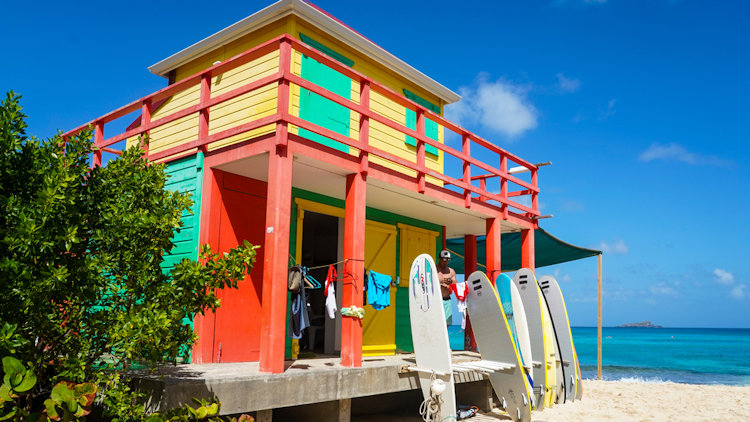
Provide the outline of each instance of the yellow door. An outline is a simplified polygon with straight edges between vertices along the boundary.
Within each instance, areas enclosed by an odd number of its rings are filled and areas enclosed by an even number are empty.
[[[365,306],[365,316],[363,320],[363,347],[362,356],[393,355],[396,349],[395,338],[396,300],[395,295],[396,291],[395,287],[390,287],[391,305],[381,310],[376,310],[370,305]],[[365,268],[383,274],[396,277],[396,260],[397,232],[395,226],[371,221],[367,221],[365,237]]]
[[[400,234],[401,253],[400,266],[400,285],[404,287],[408,287],[410,267],[416,257],[423,253],[430,254],[434,260],[436,252],[436,243],[438,232],[423,229],[403,224],[399,224]]]

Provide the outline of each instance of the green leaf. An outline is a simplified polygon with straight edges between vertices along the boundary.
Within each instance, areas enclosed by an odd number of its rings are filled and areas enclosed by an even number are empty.
[[[4,381],[8,383],[12,386],[18,385],[23,379],[23,375],[26,370],[22,362],[14,357],[10,356],[5,356],[2,360],[4,375]]]
[[[52,400],[61,405],[64,404],[66,405],[68,410],[73,411],[78,407],[74,396],[73,391],[67,383],[63,381],[57,384],[53,389],[51,395]]]
[[[195,414],[198,419],[204,419],[208,416],[209,412],[209,409],[203,406],[200,407],[195,410]]]
[[[7,420],[12,418],[13,417],[14,417],[18,410],[17,408],[13,408],[10,412],[4,415],[0,415],[0,420]]]
[[[44,404],[47,414],[47,416],[51,419],[55,420],[59,420],[59,415],[56,408],[57,404],[55,400],[51,398],[46,400],[45,399]]]
[[[13,387],[14,390],[18,392],[25,392],[32,389],[36,385],[37,379],[36,375],[30,370],[26,370],[23,379],[17,386]]]
[[[11,395],[11,390],[12,392],[10,385],[6,383],[0,385],[0,405],[1,405],[5,402],[10,401],[14,398]]]

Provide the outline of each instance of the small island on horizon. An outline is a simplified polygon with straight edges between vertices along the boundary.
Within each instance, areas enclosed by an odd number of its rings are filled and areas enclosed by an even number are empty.
[[[641,322],[640,322],[624,324],[616,326],[616,327],[621,328],[630,328],[634,327],[641,328],[663,328],[663,326],[653,324],[651,321],[643,321]]]

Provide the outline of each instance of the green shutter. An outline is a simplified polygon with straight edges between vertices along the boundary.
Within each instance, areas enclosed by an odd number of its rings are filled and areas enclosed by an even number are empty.
[[[310,122],[348,137],[350,133],[350,110],[346,107],[338,104],[306,89],[300,88],[300,106],[299,117]],[[347,99],[351,98],[351,80],[346,76],[303,54],[301,66],[301,77]],[[335,149],[349,153],[349,146],[314,133],[305,129],[299,128],[299,135]],[[315,42],[315,47],[333,57],[332,51]],[[300,34],[306,43],[313,45],[308,38]],[[349,59],[350,65],[354,63]],[[344,56],[337,55],[347,60]]]
[[[193,204],[191,208],[192,214],[186,211],[181,215],[182,227],[179,232],[174,235],[172,239],[175,247],[163,256],[162,269],[169,271],[177,263],[185,258],[197,261],[199,245],[199,229],[203,171],[203,154],[199,153],[195,155],[177,160],[167,164],[166,172],[168,176],[165,189],[173,191],[186,192],[190,193]]]
[[[440,114],[440,107],[432,103],[405,89],[403,89],[405,96],[409,99],[437,114]],[[439,131],[437,123],[429,119],[425,119],[425,135],[431,139],[437,141],[439,140],[438,131]],[[406,108],[405,112],[406,116],[406,127],[413,130],[416,130],[416,112]],[[425,152],[437,156],[439,155],[439,151],[436,147],[429,145],[425,145]],[[404,142],[407,144],[416,147],[416,139],[407,135]]]
[[[425,135],[431,139],[438,141],[438,124],[429,119],[425,119]],[[416,130],[416,112],[406,109],[406,127],[413,130]],[[439,151],[436,147],[431,145],[425,145],[425,152],[438,157]],[[405,141],[409,145],[416,147],[416,139],[407,135]]]

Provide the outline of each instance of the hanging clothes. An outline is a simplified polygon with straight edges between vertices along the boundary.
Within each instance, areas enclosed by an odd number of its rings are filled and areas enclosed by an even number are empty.
[[[330,264],[328,271],[327,277],[326,277],[324,294],[326,298],[325,306],[329,319],[335,319],[336,315],[337,307],[335,291],[335,285],[337,274],[334,266]]]
[[[455,283],[450,285],[449,290],[456,296],[457,300],[457,307],[459,312],[461,312],[462,316],[461,328],[465,330],[466,322],[466,299],[468,291],[468,287],[465,281],[460,283]]]
[[[390,288],[392,280],[392,277],[387,275],[381,274],[371,270],[370,269],[368,279],[368,303],[376,310],[380,310],[390,306]]]
[[[296,339],[302,338],[302,331],[310,326],[307,300],[305,292],[306,284],[303,282],[299,284],[299,291],[296,293],[292,293],[291,302],[291,311],[289,321],[289,331],[291,338]]]

